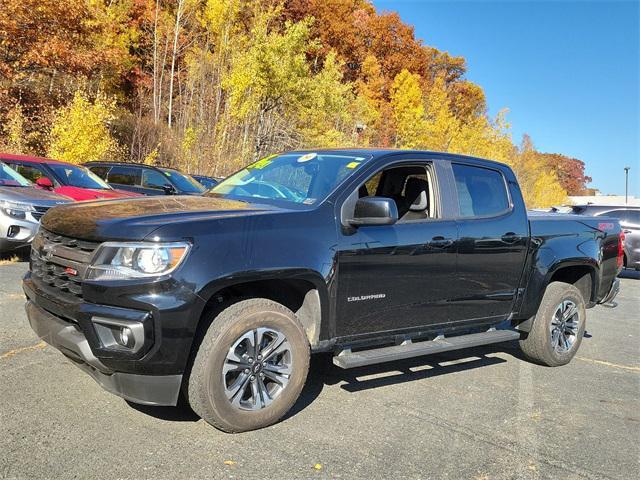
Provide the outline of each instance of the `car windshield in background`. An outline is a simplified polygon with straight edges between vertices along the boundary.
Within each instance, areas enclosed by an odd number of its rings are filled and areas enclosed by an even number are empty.
[[[5,164],[0,163],[0,186],[26,187],[32,185],[28,180],[11,168]]]
[[[207,189],[207,190],[212,188],[219,183],[218,181],[212,178],[201,176],[194,176],[192,177],[196,180]]]
[[[62,164],[49,164],[49,166],[57,176],[61,177],[68,185],[81,188],[96,189],[111,189],[110,186],[96,175],[86,168]]]
[[[256,162],[222,181],[209,192],[213,194],[241,198],[266,199],[279,200],[301,204],[312,205],[321,201],[364,162],[366,158],[362,156],[343,155],[335,153],[289,153],[282,155],[272,155]]]
[[[171,169],[162,168],[160,169],[164,174],[164,175],[171,179],[172,183],[182,192],[191,193],[203,193],[207,189],[190,176],[181,173],[175,170]]]

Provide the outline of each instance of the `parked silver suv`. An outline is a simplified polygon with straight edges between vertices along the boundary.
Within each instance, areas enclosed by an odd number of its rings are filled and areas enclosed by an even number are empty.
[[[619,206],[586,204],[588,205],[576,205],[572,206],[572,213],[594,216],[605,216],[619,219],[622,228],[625,235],[624,250],[624,264],[625,268],[633,268],[640,271],[640,207],[636,206],[625,205]]]
[[[37,231],[40,219],[48,209],[56,205],[71,202],[69,198],[44,190],[37,188],[30,182],[5,164],[0,161],[0,253],[5,253],[25,246],[29,244]]]

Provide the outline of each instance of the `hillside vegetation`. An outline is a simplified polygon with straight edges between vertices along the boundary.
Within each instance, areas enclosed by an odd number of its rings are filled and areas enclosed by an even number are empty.
[[[195,173],[225,175],[268,153],[297,148],[368,146],[431,149],[486,157],[510,164],[518,174],[529,207],[541,207],[563,202],[567,194],[581,194],[588,181],[581,161],[558,154],[541,154],[527,136],[514,145],[504,109],[494,119],[488,115],[483,88],[465,79],[465,60],[425,45],[414,36],[413,28],[393,13],[378,13],[369,0],[20,0],[4,0],[0,15],[0,150],[45,155],[77,163],[91,160],[116,159],[170,165]]]

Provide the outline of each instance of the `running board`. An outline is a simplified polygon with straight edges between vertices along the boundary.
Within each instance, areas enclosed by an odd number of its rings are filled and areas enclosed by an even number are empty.
[[[511,330],[498,330],[492,329],[485,332],[445,338],[444,336],[440,336],[433,340],[429,341],[412,342],[408,340],[399,345],[353,352],[349,349],[343,350],[333,358],[333,363],[340,368],[346,369],[394,361],[426,355],[508,341],[519,339],[521,333]]]

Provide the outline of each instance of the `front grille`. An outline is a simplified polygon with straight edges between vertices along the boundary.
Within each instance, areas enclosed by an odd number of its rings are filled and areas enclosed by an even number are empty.
[[[44,214],[48,211],[50,207],[40,206],[34,206],[34,211],[31,212],[31,214],[35,220],[40,221],[40,220]]]
[[[55,234],[44,229],[40,228],[32,244],[31,259],[31,270],[34,280],[41,282],[51,289],[63,295],[70,295],[76,298],[82,298],[82,283],[92,256],[99,243],[82,240]]]

